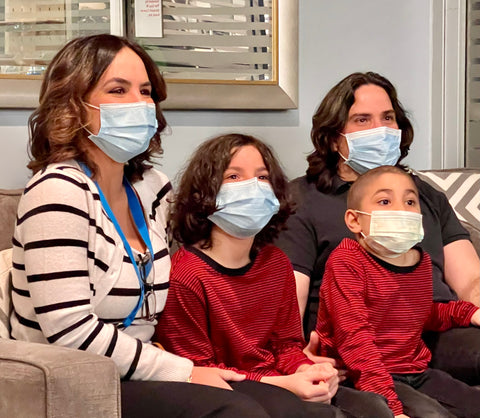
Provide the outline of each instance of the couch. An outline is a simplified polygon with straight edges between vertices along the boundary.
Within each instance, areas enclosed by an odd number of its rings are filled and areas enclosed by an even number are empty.
[[[450,169],[436,170],[414,171],[415,174],[435,188],[445,193],[457,216],[464,227],[470,234],[471,240],[480,258],[480,169],[466,168],[462,169]]]
[[[11,308],[9,295],[10,289],[9,266],[11,266],[11,239],[13,232],[17,204],[22,190],[0,190],[0,417],[30,418],[45,417],[53,418],[68,417],[120,417],[120,377],[115,364],[111,359],[82,351],[43,344],[30,343],[9,339],[9,323],[8,318]]]
[[[110,359],[84,352],[66,348],[9,340],[8,315],[11,309],[8,296],[10,285],[8,274],[8,267],[11,262],[9,249],[14,226],[16,209],[22,190],[0,190],[0,267],[3,263],[4,271],[0,270],[0,404],[0,416],[25,417],[120,417],[120,381],[115,365]],[[445,192],[463,225],[470,232],[472,241],[480,257],[480,169],[456,169],[452,170],[428,170],[415,173],[434,187]]]

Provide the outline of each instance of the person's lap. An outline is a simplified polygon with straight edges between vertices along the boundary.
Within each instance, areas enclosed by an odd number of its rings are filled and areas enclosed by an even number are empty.
[[[308,417],[331,418],[341,418],[344,414],[329,405],[318,403],[314,405],[303,401],[291,392],[276,386],[253,381],[231,382],[233,391],[202,385],[180,382],[136,381],[123,381],[121,385],[121,395],[122,417],[127,418],[136,418],[177,417],[188,418],[211,417],[228,418],[232,417],[259,418],[304,418]]]
[[[332,404],[344,412],[346,416],[361,418],[392,418],[393,414],[387,404],[386,399],[382,396],[372,392],[360,391],[345,385],[340,385],[338,390],[335,396],[332,400]]]
[[[449,410],[450,415],[438,409],[436,414],[427,415],[425,412],[421,413],[418,409],[421,403],[427,404],[426,400],[422,401],[419,399],[413,400],[409,398],[402,399],[401,394],[396,387],[400,399],[404,405],[411,405],[417,414],[412,416],[425,417],[423,416],[440,417],[456,417],[454,416],[476,418],[480,417],[480,404],[478,401],[479,393],[478,389],[470,386],[465,383],[454,378],[447,373],[441,370],[428,368],[424,373],[416,375],[394,375],[395,383],[399,382],[409,385],[415,392],[426,395],[433,401],[439,401],[437,402],[445,411]],[[433,407],[433,403],[430,403],[430,407]]]
[[[226,390],[208,386],[182,382],[138,381],[123,381],[121,385],[121,406],[123,418],[154,418],[163,417],[167,418],[176,417],[188,418],[211,417],[229,418],[233,416],[238,417],[246,417],[267,418],[271,416],[253,399],[239,392]]]
[[[425,394],[415,389],[406,383],[395,381],[395,390],[400,401],[402,402],[405,414],[411,418],[456,418],[436,400]]]
[[[233,389],[254,399],[273,417],[282,417],[286,418],[303,417],[336,418],[342,418],[345,416],[334,407],[325,403],[303,401],[297,396],[289,391],[276,386],[247,380],[240,382],[230,382]]]
[[[431,368],[443,370],[455,378],[464,382],[470,385],[480,385],[480,328],[470,327],[468,328],[455,328],[439,333],[428,332],[424,334],[424,340],[429,348],[432,352],[432,359],[430,363]]]

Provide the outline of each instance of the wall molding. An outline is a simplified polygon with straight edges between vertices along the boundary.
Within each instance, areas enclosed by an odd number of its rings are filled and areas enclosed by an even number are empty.
[[[431,96],[431,139],[432,143],[431,162],[433,168],[452,168],[465,166],[465,77],[466,65],[465,61],[466,49],[466,19],[467,9],[465,0],[431,0],[432,14],[432,46],[431,71],[432,75]]]

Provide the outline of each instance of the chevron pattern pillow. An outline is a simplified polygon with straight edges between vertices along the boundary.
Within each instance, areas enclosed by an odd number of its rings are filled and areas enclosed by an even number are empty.
[[[445,193],[457,216],[464,226],[470,232],[472,241],[479,254],[480,254],[480,169],[471,169],[463,168],[461,169],[448,169],[434,170],[414,171],[415,174],[435,188]]]

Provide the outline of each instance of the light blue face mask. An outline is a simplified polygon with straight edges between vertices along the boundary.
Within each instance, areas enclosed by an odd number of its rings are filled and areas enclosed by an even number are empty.
[[[401,130],[385,127],[379,127],[373,129],[365,130],[341,135],[346,138],[349,150],[349,154],[348,159],[339,153],[341,157],[345,160],[345,164],[352,168],[357,173],[362,174],[371,169],[377,167],[384,165],[395,165],[400,157]]]
[[[154,103],[139,102],[133,103],[110,103],[102,104],[98,107],[86,103],[87,106],[100,110],[100,127],[99,132],[95,135],[87,130],[90,134],[89,139],[94,143],[107,155],[114,160],[120,163],[124,163],[145,151],[148,147],[151,139],[157,131],[158,123],[156,117],[156,109]]]
[[[278,212],[280,204],[273,191],[269,183],[260,181],[255,177],[245,181],[222,184],[216,198],[216,203],[218,210],[207,218],[228,234],[238,238],[246,238],[253,237],[266,226],[274,214]]]

